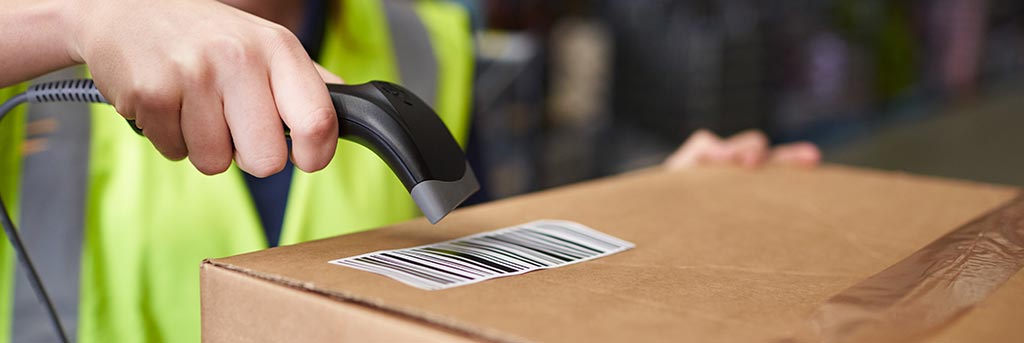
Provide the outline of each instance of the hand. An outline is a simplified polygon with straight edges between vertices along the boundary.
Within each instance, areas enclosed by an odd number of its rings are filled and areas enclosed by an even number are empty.
[[[692,134],[663,164],[667,168],[675,170],[707,165],[724,165],[739,166],[745,168],[754,168],[767,164],[774,164],[804,167],[813,167],[819,165],[821,158],[820,150],[813,144],[808,142],[798,142],[770,147],[768,140],[764,133],[756,130],[747,130],[726,139],[721,138],[710,131],[702,129]]]
[[[294,35],[284,27],[215,1],[176,0],[156,1],[128,1],[77,2],[68,10],[78,11],[71,29],[68,51],[74,61],[88,64],[99,89],[124,117],[133,119],[160,153],[169,159],[178,160],[188,157],[194,166],[203,173],[214,174],[226,171],[233,158],[242,170],[259,177],[269,176],[281,170],[289,156],[281,121],[289,127],[292,140],[292,159],[297,167],[308,172],[324,168],[333,157],[337,141],[338,121],[324,82],[340,82],[339,78],[315,65]]]

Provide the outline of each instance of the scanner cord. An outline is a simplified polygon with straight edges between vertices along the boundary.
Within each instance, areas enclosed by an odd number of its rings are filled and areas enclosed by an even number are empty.
[[[12,109],[23,103],[68,102],[83,102],[106,103],[105,98],[100,94],[93,81],[89,79],[75,79],[41,83],[31,86],[24,92],[16,95],[0,105],[0,120],[1,122]],[[23,267],[27,270],[28,279],[38,299],[46,308],[54,329],[62,342],[67,343],[69,340],[51,299],[46,291],[42,281],[23,244],[16,228],[1,197],[0,200],[0,222]]]
[[[28,271],[27,275],[30,283],[38,299],[46,308],[52,325],[61,342],[67,343],[69,340],[54,306],[48,294],[45,289],[41,279],[32,262],[21,240],[17,230],[8,213],[6,206],[0,197],[0,224],[2,224],[4,231],[15,250],[24,268]]]
[[[26,93],[19,93],[10,99],[6,101],[2,104],[0,104],[0,121],[12,110],[19,105],[28,101],[28,97]]]
[[[75,102],[108,103],[96,87],[94,81],[90,79],[71,79],[40,83],[30,86],[25,92],[17,94],[0,105],[0,121],[14,108],[23,103]]]

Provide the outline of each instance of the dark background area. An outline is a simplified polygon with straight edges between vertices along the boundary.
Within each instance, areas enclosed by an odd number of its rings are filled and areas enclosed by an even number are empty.
[[[763,130],[777,143],[806,139],[818,144],[831,162],[1024,186],[1024,161],[1018,147],[1024,146],[1024,115],[1024,2],[1013,0],[935,0],[901,1],[859,0],[799,1],[722,0],[718,1],[674,0],[483,0],[463,2],[476,11],[478,55],[475,125],[470,153],[485,184],[486,198],[498,198],[658,164],[696,129],[707,128],[725,136],[751,127]]]

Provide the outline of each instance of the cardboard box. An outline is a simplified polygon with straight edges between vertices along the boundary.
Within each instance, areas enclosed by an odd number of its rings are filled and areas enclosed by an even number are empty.
[[[941,284],[948,278],[967,282],[944,288],[927,284],[903,297],[883,299],[886,290],[874,290],[880,299],[853,299],[853,310],[826,306],[850,299],[850,291],[897,271],[901,262],[924,256],[940,237],[1014,200],[1020,191],[1015,188],[832,166],[814,170],[772,169],[757,171],[702,169],[672,173],[651,169],[463,209],[433,227],[423,219],[366,232],[205,261],[202,267],[202,334],[206,342],[471,341],[630,342],[869,341],[926,340],[936,342],[1021,342],[1019,318],[1024,318],[1024,273],[1019,273],[1021,249],[999,255],[1004,277],[987,277],[987,264],[951,275],[930,274],[935,270],[898,274],[904,279],[881,282],[886,287],[924,275]],[[447,240],[546,218],[571,220],[636,244],[634,249],[587,262],[438,291],[424,291],[375,274],[331,264],[327,261],[379,250],[409,247]],[[999,222],[1014,239],[1002,245],[1024,244],[1024,221],[999,219],[977,223]],[[984,275],[994,287],[975,287],[962,275]],[[926,296],[935,288],[954,293],[938,298]],[[855,318],[823,330],[823,322]],[[876,329],[851,334],[866,323]]]

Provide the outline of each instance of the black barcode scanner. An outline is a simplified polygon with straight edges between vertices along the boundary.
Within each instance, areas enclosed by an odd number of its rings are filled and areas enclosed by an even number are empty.
[[[383,159],[409,192],[417,205],[432,224],[436,223],[479,189],[479,185],[461,149],[443,122],[429,106],[410,91],[396,84],[382,81],[373,81],[357,85],[327,84],[339,121],[339,137],[356,142],[370,149]],[[33,85],[25,92],[0,105],[0,117],[19,103],[64,102],[87,102],[108,103],[94,86],[93,80],[82,79],[50,82]],[[129,121],[133,129],[142,134],[133,121]]]

